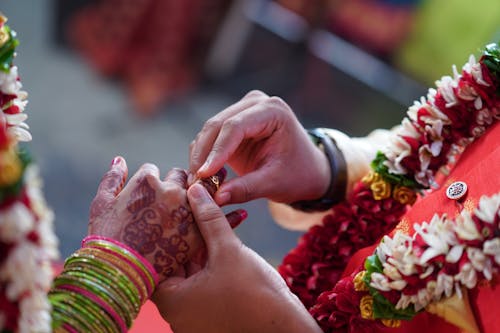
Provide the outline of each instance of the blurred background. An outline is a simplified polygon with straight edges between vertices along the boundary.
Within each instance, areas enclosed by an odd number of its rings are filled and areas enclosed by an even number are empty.
[[[39,165],[44,179],[47,200],[56,213],[56,229],[63,258],[75,250],[86,232],[88,209],[100,179],[115,155],[125,156],[132,174],[144,162],[156,163],[164,173],[172,167],[188,168],[188,145],[207,119],[239,99],[251,89],[260,89],[271,95],[278,95],[290,104],[305,127],[334,127],[354,136],[363,136],[376,127],[388,128],[399,123],[409,105],[441,76],[451,73],[451,64],[463,65],[470,53],[475,53],[487,43],[500,39],[500,7],[497,0],[278,0],[100,0],[1,0],[0,9],[9,19],[8,24],[16,31],[21,42],[15,62],[19,67],[24,88],[29,92],[28,120],[34,140],[28,145]],[[295,243],[301,234],[280,229],[271,220],[264,199],[243,205],[249,212],[249,218],[237,231],[245,243],[276,265]]]

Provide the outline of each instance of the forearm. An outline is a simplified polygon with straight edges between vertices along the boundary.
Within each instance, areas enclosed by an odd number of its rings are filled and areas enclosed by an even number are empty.
[[[371,161],[375,156],[378,150],[382,149],[387,140],[392,130],[385,130],[379,129],[372,132],[367,137],[352,138],[339,131],[331,129],[325,129],[326,133],[332,137],[342,154],[346,164],[347,174],[347,179],[345,192],[347,195],[351,192],[353,184],[360,180],[369,170]],[[321,212],[306,213],[293,208],[288,205],[270,201],[269,206],[270,212],[274,220],[279,224],[288,229],[297,230],[307,230],[310,226],[320,223],[323,216],[329,211]]]

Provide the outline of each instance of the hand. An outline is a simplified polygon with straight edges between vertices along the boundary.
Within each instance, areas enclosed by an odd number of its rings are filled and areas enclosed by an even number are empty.
[[[314,145],[288,105],[279,98],[269,96],[259,91],[252,91],[239,101],[208,120],[190,147],[190,171],[201,178],[209,176],[228,163],[239,177],[226,181],[215,195],[216,202],[220,205],[244,202],[263,197],[279,202],[289,203],[300,200],[310,200],[320,198],[326,191],[331,177],[329,164],[323,153]]]
[[[184,267],[191,259],[196,258],[198,262],[204,248],[204,244],[193,218],[187,199],[187,173],[180,169],[172,169],[167,175],[164,181],[160,180],[158,167],[151,164],[144,164],[124,187],[128,172],[125,160],[118,156],[113,161],[110,169],[103,177],[91,206],[89,224],[89,234],[99,235],[111,238],[130,246],[150,261],[163,280],[174,273],[183,274]],[[216,189],[207,182],[201,181],[213,194]],[[216,175],[221,183],[226,174],[220,173]],[[237,224],[238,220],[234,220],[235,214],[231,214],[233,224]]]
[[[152,298],[162,315],[176,333],[191,332],[221,333],[228,332],[257,332],[261,333],[274,332],[321,332],[321,330],[297,297],[293,295],[275,269],[254,252],[242,244],[232,231],[223,213],[203,187],[196,184],[188,189],[188,198],[197,224],[206,244],[208,255],[207,262],[203,269],[187,278],[171,277],[158,286]]]

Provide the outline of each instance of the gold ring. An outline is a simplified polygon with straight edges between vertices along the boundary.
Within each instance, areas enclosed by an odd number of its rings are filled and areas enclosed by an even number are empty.
[[[214,175],[209,177],[211,182],[213,183],[216,188],[216,192],[219,189],[220,185],[219,177],[218,177]]]

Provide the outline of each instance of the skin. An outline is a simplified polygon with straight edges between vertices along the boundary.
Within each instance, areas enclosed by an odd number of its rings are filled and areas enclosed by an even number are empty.
[[[188,189],[188,198],[195,219],[207,248],[207,263],[202,269],[187,277],[172,277],[160,284],[152,298],[162,315],[169,323],[176,333],[191,332],[219,333],[230,332],[288,333],[323,332],[296,296],[292,294],[276,270],[252,250],[242,244],[231,229],[226,218],[221,210],[204,187],[196,184]]]
[[[190,171],[201,178],[209,176],[227,163],[238,176],[224,183],[214,197],[219,205],[239,203],[263,197],[279,202],[288,203],[301,200],[312,200],[321,197],[326,191],[331,178],[329,165],[326,157],[312,142],[288,105],[278,97],[271,97],[259,91],[252,91],[236,103],[230,106],[207,121],[190,146]]]
[[[173,169],[169,171],[164,180],[160,179],[158,168],[152,164],[144,164],[130,179],[126,185],[128,170],[125,159],[118,157],[113,160],[110,169],[103,177],[90,208],[89,229],[89,234],[105,236],[119,241],[135,249],[150,262],[159,274],[161,281],[175,274],[182,276],[199,268],[205,257],[204,252],[205,246],[195,222],[187,199],[188,177],[187,172],[181,169]],[[239,211],[228,214],[230,224],[236,225],[246,216]],[[201,179],[196,182],[206,187],[213,196],[216,189],[211,181]],[[216,175],[218,181],[222,183],[225,173]]]

